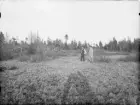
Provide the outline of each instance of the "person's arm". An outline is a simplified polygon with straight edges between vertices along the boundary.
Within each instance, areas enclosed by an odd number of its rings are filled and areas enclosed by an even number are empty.
[[[84,50],[84,54],[86,54],[87,53],[85,49]]]

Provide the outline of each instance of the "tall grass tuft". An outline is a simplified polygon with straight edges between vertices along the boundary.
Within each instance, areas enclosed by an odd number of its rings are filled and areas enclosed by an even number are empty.
[[[14,70],[19,68],[17,66],[13,66],[8,69],[10,70]]]

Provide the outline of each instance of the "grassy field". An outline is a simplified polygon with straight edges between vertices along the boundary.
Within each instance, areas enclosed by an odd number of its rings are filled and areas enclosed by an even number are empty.
[[[100,59],[92,63],[87,62],[89,61],[81,62],[79,58],[81,56],[76,54],[80,53],[77,51],[72,51],[66,56],[62,56],[53,60],[38,62],[21,62],[18,60],[13,60],[5,61],[1,62],[1,67],[3,67],[4,71],[0,73],[2,91],[0,101],[4,104],[40,104],[44,105],[51,104],[65,104],[84,103],[82,104],[88,103],[92,103],[93,105],[98,104],[107,104],[112,103],[110,104],[129,105],[136,105],[136,101],[138,92],[137,85],[138,64],[135,60],[124,61],[119,59],[127,56],[130,54],[121,54],[102,51],[98,52],[96,56],[98,57],[106,56],[110,61],[106,63],[106,58]],[[69,52],[64,52],[67,53]]]

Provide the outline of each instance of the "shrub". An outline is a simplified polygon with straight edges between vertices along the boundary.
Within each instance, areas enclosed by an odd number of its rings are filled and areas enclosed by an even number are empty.
[[[23,55],[19,57],[19,61],[24,62],[30,60],[30,57],[26,55]]]
[[[20,52],[17,47],[19,47],[12,44],[6,43],[4,44],[3,45],[3,46],[0,50],[1,50],[0,53],[0,60],[7,60],[17,58],[20,54]]]
[[[127,55],[127,56],[123,58],[119,58],[118,61],[129,62],[137,62],[138,61],[138,57],[133,55]]]
[[[36,55],[32,55],[31,58],[31,62],[39,62],[44,60],[45,58],[43,55],[39,54],[34,54]]]
[[[0,54],[1,52],[0,57],[1,62],[3,60],[13,59],[14,58],[14,54],[10,48],[10,50],[6,48],[5,49],[1,49]]]
[[[33,42],[31,45],[30,43],[28,50],[28,54],[35,54],[36,52],[36,46]]]
[[[103,56],[95,56],[94,59],[95,62],[104,62],[108,63],[112,61],[111,60],[109,57]]]
[[[66,56],[67,54],[61,51],[57,52],[49,50],[47,52],[43,53],[38,53],[31,56],[31,62],[38,62],[42,61],[47,60],[55,59],[61,56]]]
[[[66,53],[65,53],[61,51],[56,52],[54,51],[49,50],[46,52],[46,56],[49,57],[54,57],[55,58],[61,56],[66,56]]]

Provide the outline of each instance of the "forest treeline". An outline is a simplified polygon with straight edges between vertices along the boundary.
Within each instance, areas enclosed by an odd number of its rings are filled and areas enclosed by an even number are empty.
[[[39,53],[43,53],[48,50],[58,51],[63,50],[77,50],[81,49],[82,46],[86,48],[87,48],[88,45],[91,45],[86,41],[83,43],[79,41],[73,40],[69,43],[66,42],[69,40],[69,37],[66,33],[65,37],[64,35],[65,41],[64,43],[61,39],[57,39],[53,40],[48,37],[47,41],[43,41],[39,36],[40,35],[36,34],[31,33],[28,37],[27,36],[23,42],[23,40],[19,42],[18,43],[18,39],[13,37],[10,39],[8,39],[8,36],[4,35],[1,31],[0,34],[0,60],[6,60],[15,58],[24,54],[29,55],[31,55]],[[140,38],[136,38],[132,41],[128,38],[123,40],[117,41],[114,36],[113,39],[106,44],[104,46],[101,41],[94,46],[95,48],[99,48],[111,51],[123,51],[127,52],[138,51],[140,43]]]

